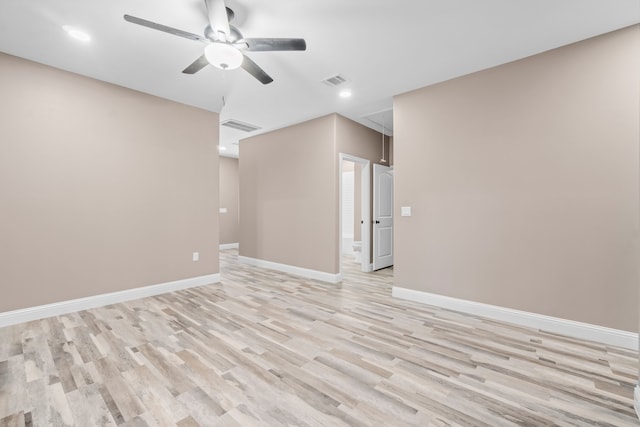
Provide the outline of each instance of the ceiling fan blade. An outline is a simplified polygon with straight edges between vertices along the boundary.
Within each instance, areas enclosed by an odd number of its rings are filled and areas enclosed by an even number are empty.
[[[266,85],[274,81],[262,68],[261,68],[252,60],[247,56],[243,54],[243,61],[241,67],[250,74],[262,83]]]
[[[140,18],[124,14],[124,19],[128,22],[164,32],[185,38],[196,41],[207,42],[205,38],[198,35],[174,28]]]
[[[205,55],[202,55],[186,68],[182,71],[182,73],[187,74],[194,74],[199,71],[206,66],[210,64],[209,63],[206,58]]]
[[[228,41],[231,33],[229,23],[226,6],[225,5],[224,0],[205,0],[209,22],[214,34],[215,40]]]
[[[306,51],[306,40],[299,38],[246,38],[241,41],[241,43],[246,43],[248,51]]]

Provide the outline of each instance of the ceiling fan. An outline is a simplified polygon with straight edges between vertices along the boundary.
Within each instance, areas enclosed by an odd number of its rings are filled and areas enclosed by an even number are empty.
[[[234,16],[234,12],[225,6],[224,0],[205,0],[209,24],[204,30],[204,36],[195,34],[129,15],[124,15],[124,19],[128,22],[164,32],[188,39],[205,43],[204,53],[186,68],[182,72],[186,74],[194,74],[209,64],[224,70],[228,70],[241,67],[263,84],[270,84],[274,80],[260,67],[243,52],[246,51],[306,51],[306,41],[301,38],[244,38],[238,29],[230,24]]]

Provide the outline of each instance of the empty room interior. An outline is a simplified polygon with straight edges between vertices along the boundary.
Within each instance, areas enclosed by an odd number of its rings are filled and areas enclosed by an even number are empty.
[[[101,2],[2,0],[0,10],[0,426],[637,426],[640,409],[638,335],[640,324],[640,3],[636,0],[464,0],[352,1],[146,0]]]

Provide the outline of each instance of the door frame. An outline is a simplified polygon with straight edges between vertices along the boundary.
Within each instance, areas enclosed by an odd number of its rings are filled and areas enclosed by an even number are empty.
[[[370,160],[351,155],[344,153],[339,153],[339,193],[339,206],[338,217],[339,221],[338,234],[338,238],[339,244],[338,249],[339,273],[342,277],[342,214],[343,210],[342,201],[343,161],[349,161],[361,165],[361,217],[362,221],[361,226],[361,247],[362,255],[361,272],[372,272],[370,256],[371,250],[371,238],[370,234],[371,214],[371,198],[370,194],[371,188],[370,179]]]

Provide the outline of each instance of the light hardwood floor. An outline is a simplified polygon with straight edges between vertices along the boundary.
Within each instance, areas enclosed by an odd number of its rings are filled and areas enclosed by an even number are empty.
[[[350,267],[342,284],[332,285],[238,264],[236,250],[222,251],[222,283],[215,284],[0,329],[0,425],[65,425],[88,426],[100,425],[257,426],[443,426],[575,425],[624,426],[638,425],[632,406],[632,392],[637,376],[638,353],[573,339],[390,298],[392,272],[388,270],[365,275]]]

